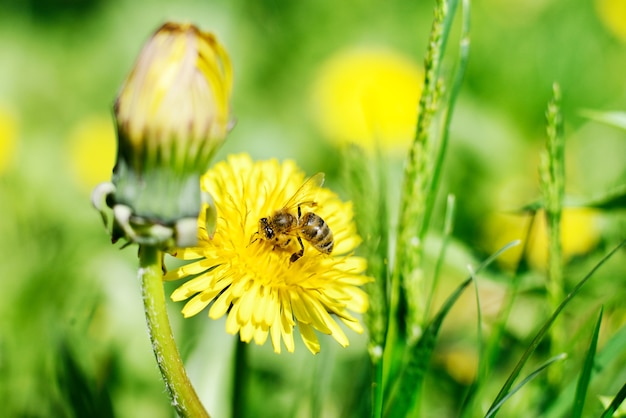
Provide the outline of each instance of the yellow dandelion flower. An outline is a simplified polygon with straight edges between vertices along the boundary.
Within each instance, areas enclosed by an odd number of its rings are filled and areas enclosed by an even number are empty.
[[[0,106],[0,173],[6,171],[13,163],[16,152],[18,124],[17,119],[11,109]]]
[[[327,137],[338,142],[358,143],[366,147],[371,147],[378,142],[381,146],[393,149],[406,149],[413,137],[417,118],[418,104],[422,89],[423,79],[423,70],[408,58],[395,51],[376,49],[352,49],[337,54],[322,65],[313,86],[313,107],[321,128]]]
[[[466,348],[453,348],[448,351],[440,354],[440,361],[453,379],[458,382],[468,385],[475,381],[478,362],[478,357],[477,353],[470,349]]]
[[[524,238],[526,232],[530,221],[527,216],[518,214],[501,212],[493,212],[486,217],[483,226],[483,244],[486,250],[492,253],[499,250],[512,241]],[[497,257],[496,261],[502,268],[513,271],[516,269],[522,256],[523,246],[519,245],[511,248],[503,252]]]
[[[598,224],[598,214],[597,210],[582,207],[578,208],[564,208],[562,212],[561,225],[561,240],[563,256],[566,262],[573,257],[586,254],[596,247],[600,239]],[[528,258],[530,265],[538,269],[542,269],[546,268],[548,261],[548,235],[544,211],[540,211],[537,215],[529,237],[530,241]]]
[[[71,131],[69,135],[69,142],[71,161],[77,180],[86,190],[91,190],[99,183],[111,177],[112,167],[115,157],[115,130],[108,115],[93,115],[79,122]]]
[[[313,353],[319,352],[320,345],[315,331],[330,335],[344,348],[350,343],[339,322],[359,334],[364,330],[353,313],[364,313],[368,307],[368,296],[358,287],[371,280],[363,275],[367,261],[352,254],[360,242],[354,223],[351,203],[344,203],[330,190],[315,186],[315,208],[302,206],[303,211],[313,211],[323,219],[332,231],[335,244],[331,255],[323,254],[303,239],[304,255],[292,263],[291,256],[301,248],[295,238],[286,246],[276,246],[264,239],[258,239],[259,220],[281,209],[305,181],[305,176],[292,161],[280,162],[272,160],[253,163],[248,155],[235,155],[216,165],[203,176],[201,181],[202,189],[212,195],[217,213],[217,225],[212,237],[208,236],[203,215],[199,219],[198,247],[174,250],[175,257],[193,261],[166,274],[165,280],[190,279],[177,289],[171,296],[174,301],[188,300],[182,311],[185,317],[193,316],[209,306],[208,316],[215,320],[227,314],[226,331],[234,335],[239,333],[241,341],[263,345],[269,336],[276,354],[281,352],[281,339],[289,353],[294,351],[294,329],[297,325],[305,346]]]
[[[606,28],[617,38],[622,42],[626,42],[626,2],[623,0],[595,0],[596,11],[598,16]]]
[[[600,239],[599,229],[597,221],[598,212],[592,208],[563,208],[561,223],[561,241],[564,260],[568,261],[575,256],[583,255],[593,250],[597,245]],[[491,215],[485,225],[485,242],[487,250],[496,251],[507,243],[517,239],[523,239],[527,233],[530,220],[529,215],[505,214],[500,213]],[[548,261],[548,234],[544,210],[538,212],[535,216],[530,233],[527,257],[530,265],[537,270],[545,269]],[[501,254],[497,260],[503,267],[511,269],[516,267],[521,256],[522,246],[518,246]]]

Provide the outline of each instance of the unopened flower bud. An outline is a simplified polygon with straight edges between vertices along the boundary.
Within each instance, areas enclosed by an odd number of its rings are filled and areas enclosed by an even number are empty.
[[[118,137],[118,152],[112,180],[114,187],[113,192],[106,196],[108,205],[114,208],[113,212],[119,235],[141,244],[161,245],[172,237],[178,246],[195,243],[195,230],[192,237],[176,237],[177,232],[189,230],[181,227],[198,216],[202,204],[199,177],[208,167],[210,160],[224,140],[229,128],[229,101],[232,83],[231,65],[227,53],[212,34],[203,32],[191,24],[166,23],[154,33],[143,48],[135,65],[122,87],[114,106]],[[102,200],[102,195],[94,196],[94,201]],[[115,210],[115,206],[125,206],[123,210]]]

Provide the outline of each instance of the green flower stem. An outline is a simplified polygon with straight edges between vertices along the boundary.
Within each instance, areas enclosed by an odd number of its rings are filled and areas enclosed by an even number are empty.
[[[372,414],[372,418],[379,418],[383,416],[384,387],[383,385],[384,377],[384,371],[382,358],[378,358],[372,365],[372,371],[373,375],[372,384],[372,395],[373,401]]]
[[[171,329],[167,313],[162,278],[162,254],[157,247],[144,245],[139,247],[139,257],[140,267],[139,274],[141,279],[142,293],[149,335],[158,365],[173,404],[180,417],[209,418],[209,414],[205,410],[188,378],[178,351]]]
[[[247,386],[249,379],[250,371],[247,359],[248,344],[238,339],[235,348],[233,382],[232,391],[231,416],[234,418],[241,418],[246,416],[246,412],[247,400],[246,396]]]

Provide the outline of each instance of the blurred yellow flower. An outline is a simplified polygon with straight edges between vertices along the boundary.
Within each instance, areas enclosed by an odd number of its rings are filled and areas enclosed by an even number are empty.
[[[281,209],[305,181],[304,175],[291,160],[281,163],[274,160],[254,162],[246,155],[237,155],[217,164],[204,175],[201,182],[203,190],[213,196],[218,218],[215,232],[212,237],[208,236],[202,214],[199,220],[199,245],[194,248],[179,249],[173,252],[176,257],[194,261],[167,273],[164,280],[190,279],[171,294],[174,301],[188,300],[182,311],[185,317],[193,316],[210,305],[208,316],[215,320],[227,314],[226,331],[232,335],[239,333],[241,341],[264,345],[269,335],[275,352],[281,353],[281,339],[290,353],[294,351],[294,329],[297,325],[305,346],[313,353],[319,352],[320,346],[315,330],[330,335],[344,348],[350,342],[337,322],[341,322],[354,331],[360,333],[364,330],[358,320],[349,312],[364,313],[368,307],[368,296],[358,287],[371,280],[362,274],[366,268],[366,260],[351,254],[360,242],[356,232],[351,204],[343,202],[330,190],[316,186],[310,195],[317,203],[313,211],[324,219],[334,234],[335,245],[331,255],[321,253],[304,240],[305,254],[296,261],[290,261],[291,255],[299,250],[299,245],[294,238],[288,246],[282,248],[262,239],[254,239],[259,227],[259,220]]]
[[[562,213],[561,226],[561,241],[564,260],[566,262],[573,257],[578,255],[582,255],[592,250],[598,244],[599,238],[599,228],[597,222],[597,211],[589,208],[564,208]],[[530,236],[529,247],[527,256],[531,266],[542,269],[547,266],[548,256],[548,234],[544,212],[541,211],[537,213]]]
[[[7,108],[0,106],[0,173],[6,171],[11,165],[16,152],[17,139],[18,123],[14,114]]]
[[[626,0],[596,0],[595,3],[597,13],[600,20],[609,31],[622,42],[626,42]]]
[[[88,191],[92,190],[97,184],[110,179],[115,156],[115,133],[112,119],[108,116],[90,116],[80,121],[77,125],[73,127],[69,135],[69,141],[71,164],[74,171],[76,180]]]
[[[394,149],[406,149],[413,137],[417,118],[418,105],[423,83],[423,71],[409,59],[396,52],[385,50],[363,49],[355,49],[342,52],[331,58],[321,66],[314,82],[312,96],[315,115],[324,133],[329,139],[339,142],[352,142],[371,147],[378,142],[382,147]]]
[[[483,245],[488,252],[493,253],[499,250],[509,243],[518,239],[523,240],[526,236],[529,221],[529,217],[524,215],[499,212],[493,212],[486,217],[483,226]],[[507,250],[500,254],[496,261],[500,266],[509,270],[514,270],[517,266],[522,255],[523,245],[518,245]]]
[[[564,261],[566,262],[575,256],[584,254],[592,250],[598,244],[600,237],[597,222],[597,211],[587,208],[564,208],[562,213],[561,226],[561,239]],[[521,215],[497,213],[490,216],[484,228],[486,245],[489,251],[495,251],[501,248],[506,244],[516,239],[524,239],[527,235],[530,219],[529,215]],[[535,269],[546,269],[548,258],[548,234],[544,211],[539,211],[536,215],[528,237],[528,248],[526,256],[530,265]],[[515,268],[521,255],[522,246],[517,246],[501,254],[497,261],[506,268]]]
[[[478,354],[472,350],[465,348],[453,348],[438,354],[438,361],[441,362],[451,377],[457,382],[467,385],[471,384],[475,379],[478,366]]]

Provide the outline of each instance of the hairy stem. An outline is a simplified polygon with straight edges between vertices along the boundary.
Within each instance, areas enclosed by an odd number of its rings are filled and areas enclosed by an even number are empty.
[[[143,301],[149,335],[154,353],[172,403],[180,417],[209,418],[209,414],[205,410],[188,378],[173,337],[167,313],[162,278],[162,254],[156,247],[143,245],[139,250],[139,259],[140,265],[139,274],[141,281]]]

